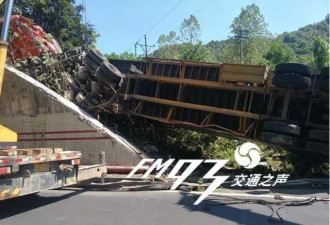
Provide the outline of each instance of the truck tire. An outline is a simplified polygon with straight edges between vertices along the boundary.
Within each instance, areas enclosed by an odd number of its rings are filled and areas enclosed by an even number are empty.
[[[309,130],[308,137],[309,139],[316,140],[324,142],[329,142],[329,131],[321,130]]]
[[[298,74],[302,75],[306,77],[310,77],[312,74],[313,73],[312,68],[304,64],[294,63],[280,63],[282,64],[277,64],[275,68],[275,74],[282,74],[289,73]]]
[[[325,78],[319,77],[321,78],[317,80],[315,84],[315,88],[319,90],[324,92],[329,93],[329,78]]]
[[[103,61],[108,61],[106,57],[98,50],[94,48],[92,48],[88,50],[87,54],[90,58],[91,59],[96,63],[99,65],[103,63]]]
[[[105,75],[101,69],[100,67],[96,70],[95,74],[96,78],[101,82],[103,83],[107,83],[108,81]]]
[[[75,92],[79,92],[81,88],[81,84],[77,81],[75,79],[71,85],[71,89]]]
[[[262,140],[268,142],[276,144],[283,145],[297,146],[299,142],[299,139],[295,137],[290,136],[276,133],[270,132],[262,132]]]
[[[68,89],[69,87],[72,91],[76,92],[79,92],[81,88],[81,86],[79,82],[70,77],[66,77],[65,82]]]
[[[266,131],[272,131],[278,133],[294,135],[299,136],[301,132],[301,128],[298,126],[294,124],[291,124],[280,121],[274,121],[270,120],[268,121],[264,121],[263,125],[263,129]]]
[[[287,74],[275,74],[272,81],[275,86],[278,87],[282,87],[298,89],[305,89],[310,87],[311,85],[311,79],[307,77],[297,74],[291,74],[285,73]]]
[[[99,65],[99,64],[95,62],[87,55],[86,55],[84,59],[84,61],[89,70],[93,73],[98,69]]]
[[[101,69],[102,68],[98,68],[95,74],[96,74],[97,79],[102,83],[110,87],[115,90],[119,89],[118,88],[119,82],[115,81],[112,80],[107,77]]]
[[[317,152],[326,153],[324,154],[329,154],[329,144],[317,142],[312,141],[308,141],[307,140],[305,149],[310,150]]]
[[[103,62],[100,66],[100,67],[104,74],[112,80],[114,80],[118,82],[120,82],[120,81],[123,76],[121,72],[114,66],[111,63],[107,62]]]

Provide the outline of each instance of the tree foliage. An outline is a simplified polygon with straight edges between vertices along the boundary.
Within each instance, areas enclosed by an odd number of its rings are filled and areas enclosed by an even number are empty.
[[[106,57],[109,59],[114,59],[131,60],[141,60],[141,56],[135,56],[135,54],[127,52],[127,51],[124,52],[120,54],[117,54],[113,52],[109,54],[105,54],[105,58]]]
[[[321,38],[320,37],[316,37],[314,40],[313,45],[313,62],[312,64],[314,68],[314,71],[320,72],[322,68],[329,66],[329,47],[328,43]]]
[[[157,58],[172,59],[182,60],[195,61],[213,62],[216,61],[215,57],[207,47],[203,46],[201,42],[196,43],[198,44],[192,44],[194,43],[186,42],[188,43],[183,43],[171,45],[162,46],[153,53],[152,56]]]
[[[296,31],[290,32],[285,32],[277,37],[276,39],[281,42],[282,42],[290,47],[295,53],[298,57],[303,56],[300,58],[305,59],[309,59],[311,58],[307,56],[311,56],[313,52],[313,42],[315,37],[319,37],[323,39],[324,40],[328,40],[329,36],[329,19],[328,14],[325,19],[317,23],[312,24],[301,28]]]
[[[159,37],[157,42],[159,46],[170,45],[172,45],[176,43],[178,39],[178,38],[175,31],[170,31],[168,35],[162,34],[164,35],[160,35],[160,37]]]
[[[157,42],[159,46],[157,50],[153,52],[152,56],[157,58],[174,59],[194,61],[204,61],[211,62],[216,60],[210,49],[205,46],[199,41],[200,35],[200,26],[198,21],[195,16],[191,15],[188,19],[186,19],[182,22],[179,30],[180,36],[177,36],[177,32],[171,30],[168,35],[161,34]]]
[[[97,34],[93,26],[89,23],[81,24],[83,7],[82,5],[75,5],[75,0],[32,0],[15,0],[13,11],[14,14],[21,14],[43,28],[47,33],[51,33],[59,43],[62,49],[65,50],[73,48],[73,47],[83,45],[87,39],[90,44],[94,44],[96,41]],[[4,11],[4,3],[1,7],[2,14]]]
[[[267,65],[268,65],[273,68],[278,64],[281,63],[291,62],[295,61],[295,55],[292,49],[286,45],[280,42],[276,41],[273,41],[271,45],[269,50],[264,54],[264,57],[267,61]]]
[[[231,28],[231,32],[234,36],[234,37],[239,39],[244,38],[258,37],[267,36],[269,35],[269,32],[267,28],[268,26],[264,19],[263,15],[261,14],[260,9],[256,4],[252,4],[247,6],[245,7],[247,8],[242,8],[240,13],[238,17],[236,17],[230,27]]]
[[[268,38],[270,34],[267,27],[268,26],[264,19],[263,15],[261,14],[260,9],[257,5],[251,4],[241,9],[241,13],[234,20],[230,27],[232,35],[231,39],[233,40],[231,44],[226,48],[230,47],[232,49],[225,49],[225,60],[229,62],[252,64],[259,64],[264,63],[263,54],[267,48],[268,44]]]
[[[180,39],[183,43],[184,42],[196,43],[200,41],[201,30],[200,25],[197,19],[194,15],[189,15],[191,16],[187,19],[184,19],[184,20],[181,24],[179,31],[180,31]]]

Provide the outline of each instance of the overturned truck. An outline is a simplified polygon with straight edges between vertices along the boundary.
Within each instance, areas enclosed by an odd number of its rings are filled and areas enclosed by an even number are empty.
[[[329,85],[329,69],[325,68],[320,74],[313,74],[312,69],[306,65],[293,63],[285,63],[277,65],[274,72],[265,66],[234,64],[225,64],[146,58],[141,61],[119,60],[107,60],[98,50],[90,49],[84,57],[84,64],[88,71],[81,68],[71,85],[72,89],[72,100],[87,110],[106,105],[113,107],[111,113],[124,113],[178,126],[194,128],[203,131],[211,131],[230,137],[254,139],[273,144],[280,145],[292,150],[302,150],[328,154],[329,130],[328,126],[329,112],[329,97],[328,93]]]
[[[62,53],[54,40],[49,45],[53,48],[44,47],[39,51],[31,52],[30,48],[20,47],[21,40],[14,38],[10,46],[11,61],[17,69],[23,71],[82,108],[103,123],[120,113],[132,115],[179,126],[191,127],[204,131],[210,131],[219,133],[225,136],[254,139],[281,145],[294,150],[303,150],[328,154],[329,130],[328,126],[329,116],[329,68],[325,68],[320,74],[314,74],[311,68],[303,64],[287,63],[277,65],[274,72],[265,66],[195,62],[149,58],[140,61],[118,60],[109,60],[98,50],[84,46]],[[13,17],[20,27],[24,25],[27,29],[36,30],[26,19],[20,16]],[[117,165],[125,161],[121,156],[119,160],[110,160],[112,164]],[[26,34],[31,35],[37,36],[32,31]],[[40,141],[45,137],[39,136]],[[35,44],[36,49],[41,47]]]

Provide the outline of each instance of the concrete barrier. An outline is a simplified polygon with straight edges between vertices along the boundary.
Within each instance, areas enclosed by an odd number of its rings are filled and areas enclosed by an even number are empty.
[[[110,166],[135,166],[142,158],[146,157],[142,152],[123,138],[102,125],[102,124],[77,106],[64,98],[29,76],[9,66],[6,66],[3,87],[3,92],[0,98],[0,123],[18,133],[18,148],[46,147],[61,147],[67,150],[82,151],[82,164],[93,164],[99,162],[99,152],[104,151],[106,155],[106,163]]]

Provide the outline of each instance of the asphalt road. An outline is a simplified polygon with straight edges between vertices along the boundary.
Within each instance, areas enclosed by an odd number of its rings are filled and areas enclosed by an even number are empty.
[[[160,224],[201,225],[215,224],[228,225],[234,224],[255,225],[262,224],[260,225],[275,224],[268,221],[271,210],[265,206],[254,204],[243,204],[227,205],[206,207],[220,202],[217,200],[208,200],[195,207],[193,204],[197,196],[184,192],[153,191],[145,192],[111,192],[89,191],[55,190],[47,190],[36,195],[26,196],[0,202],[0,225],[17,225],[21,224],[28,225],[52,225],[59,224],[63,225],[67,224],[74,225],[110,225],[114,224],[123,225],[156,225]],[[329,225],[329,204],[325,202],[318,202],[312,205],[295,207],[289,207],[278,210],[280,214],[286,222],[280,224],[294,225],[298,224]]]

